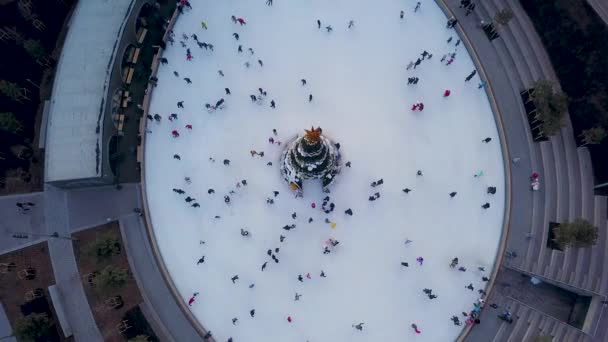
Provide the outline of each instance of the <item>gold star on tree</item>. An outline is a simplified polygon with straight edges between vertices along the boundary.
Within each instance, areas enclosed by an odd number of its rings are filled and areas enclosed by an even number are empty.
[[[312,129],[310,130],[305,130],[305,134],[304,138],[308,143],[313,144],[317,143],[320,139],[321,134],[323,130],[319,127],[315,129],[314,126],[310,128]]]

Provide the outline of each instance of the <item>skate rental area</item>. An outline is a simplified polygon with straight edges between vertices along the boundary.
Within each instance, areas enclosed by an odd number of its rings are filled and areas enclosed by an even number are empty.
[[[337,342],[376,341],[454,341],[470,319],[461,313],[475,311],[494,266],[504,218],[505,178],[502,153],[496,123],[483,84],[466,49],[455,30],[446,27],[447,18],[435,2],[402,0],[363,1],[359,0],[275,0],[266,5],[265,0],[201,0],[184,9],[173,30],[173,42],[167,45],[152,96],[145,151],[147,199],[155,238],[163,260],[180,295],[197,320],[218,341]]]

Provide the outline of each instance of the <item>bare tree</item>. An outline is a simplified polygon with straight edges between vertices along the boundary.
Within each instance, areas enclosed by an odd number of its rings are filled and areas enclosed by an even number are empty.
[[[25,100],[30,100],[27,96],[27,89],[19,86],[18,84],[6,81],[7,80],[0,80],[0,93],[1,93],[15,101],[21,103]]]
[[[46,27],[44,23],[39,19],[37,14],[34,11],[34,6],[31,0],[19,0],[18,4],[18,8],[21,15],[25,20],[31,22],[34,27],[40,31],[44,31]]]
[[[23,126],[22,124],[15,116],[12,112],[1,112],[0,115],[0,130],[9,131],[7,132],[17,133],[22,130]]]
[[[23,42],[23,46],[26,51],[31,57],[35,59],[37,63],[43,66],[50,66],[50,60],[46,51],[42,43],[38,40],[28,39]]]
[[[507,25],[509,21],[513,18],[514,14],[510,8],[505,8],[501,10],[500,10],[495,14],[494,19],[494,23],[497,25],[503,26]]]
[[[18,31],[16,27],[2,27],[4,28],[0,28],[0,40],[6,42],[14,41],[17,45],[22,43],[24,39],[24,35]]]
[[[584,144],[582,146],[598,144],[600,144],[607,135],[607,134],[604,128],[600,126],[596,126],[598,127],[593,127],[589,129],[585,130],[582,131],[583,140]]]
[[[542,133],[546,136],[550,136],[556,134],[561,128],[563,123],[563,119],[566,113],[568,102],[567,96],[562,92],[557,90],[553,82],[546,80],[540,80],[534,83],[534,87],[530,94],[530,97],[534,104],[537,110],[535,118],[542,122],[541,127]]]

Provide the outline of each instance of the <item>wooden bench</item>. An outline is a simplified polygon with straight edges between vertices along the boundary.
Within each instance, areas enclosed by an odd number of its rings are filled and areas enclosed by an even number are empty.
[[[134,51],[133,58],[132,56],[131,63],[136,64],[138,60],[140,53],[140,48],[136,48]]]
[[[138,44],[142,44],[147,34],[148,30],[144,28],[142,30],[141,28],[140,34],[138,36]]]
[[[125,81],[126,84],[130,84],[132,80],[134,72],[134,68],[129,68],[129,70],[127,74],[127,77]]]
[[[118,129],[118,133],[119,135],[123,135],[124,119],[125,118],[124,114],[119,114],[117,129]]]

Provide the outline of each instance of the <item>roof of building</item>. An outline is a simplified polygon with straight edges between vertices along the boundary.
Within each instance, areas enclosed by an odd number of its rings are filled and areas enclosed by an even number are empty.
[[[70,25],[57,67],[50,106],[46,135],[45,182],[99,177],[101,173],[101,152],[104,148],[100,141],[103,134],[103,111],[114,58],[126,20],[131,10],[133,0],[79,0],[71,19]]]

